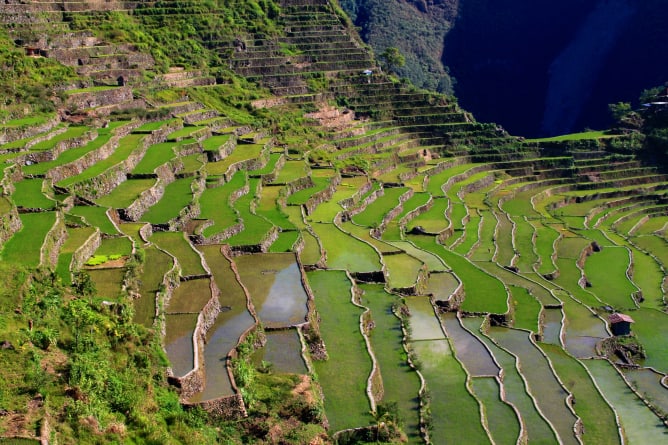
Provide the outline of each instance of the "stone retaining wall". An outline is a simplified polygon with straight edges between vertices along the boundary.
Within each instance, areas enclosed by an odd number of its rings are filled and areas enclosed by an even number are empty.
[[[70,94],[67,100],[67,103],[80,109],[89,109],[103,106],[114,105],[133,100],[132,88],[128,87],[117,87],[111,89],[98,91],[82,92]]]
[[[172,130],[164,127],[157,131],[146,135],[139,147],[135,150],[123,161],[111,167],[104,172],[97,176],[73,185],[70,187],[71,191],[89,199],[94,199],[109,193],[127,179],[127,173],[133,170],[143,157],[150,146],[164,141],[167,133]]]
[[[73,253],[70,265],[70,272],[75,272],[81,269],[85,263],[95,252],[101,244],[102,239],[99,228]]]
[[[183,405],[186,410],[195,408],[196,407],[202,409],[215,418],[226,420],[239,420],[248,416],[241,394],[237,394],[229,396],[195,403],[183,403]]]
[[[36,125],[29,125],[12,128],[6,128],[0,136],[0,146],[13,141],[29,138],[49,131],[56,126],[60,122],[60,118],[57,116],[53,116],[44,123]],[[3,5],[3,8],[8,7],[7,5]]]
[[[411,187],[406,193],[402,194],[399,198],[399,204],[385,215],[383,219],[377,229],[374,229],[374,237],[380,238],[382,234],[386,229],[387,225],[399,215],[403,212],[403,204],[414,195],[414,191]]]
[[[154,185],[141,193],[139,197],[131,204],[127,208],[118,210],[120,218],[127,221],[138,221],[141,217],[150,207],[154,205],[163,197],[166,186],[175,180],[173,174],[169,179],[158,179]]]
[[[366,207],[380,197],[384,195],[384,189],[380,188],[372,193],[356,206],[350,210],[346,210],[342,216],[342,221],[350,219],[354,216],[364,211]]]
[[[215,151],[206,151],[207,158],[208,162],[217,162],[222,160],[229,156],[233,152],[236,147],[237,143],[237,135],[232,134],[227,141],[223,144]]]
[[[12,204],[9,211],[5,213],[0,214],[0,250],[5,243],[17,232],[22,228],[22,222],[19,216],[16,206]]]
[[[21,181],[23,178],[23,174],[21,168],[21,166],[17,164],[13,164],[8,166],[4,168],[3,174],[0,180],[0,196],[9,196],[14,193],[15,189],[14,183]]]
[[[342,179],[340,173],[337,171],[336,175],[332,178],[329,185],[325,189],[313,194],[303,206],[307,216],[312,214],[319,205],[331,199],[335,192]]]
[[[115,150],[118,146],[120,139],[128,134],[135,128],[142,124],[138,121],[134,121],[116,129],[113,135],[108,142],[102,145],[101,147],[86,154],[77,160],[65,165],[57,166],[51,169],[46,173],[46,177],[52,179],[55,184],[65,179],[79,174],[93,165],[109,157]]]
[[[56,212],[56,221],[53,226],[47,234],[40,250],[40,266],[45,266],[53,270],[54,270],[57,264],[60,249],[68,237],[67,231],[65,225],[65,220],[63,216],[60,212]]]
[[[219,291],[213,280],[209,280],[211,293],[211,297],[199,314],[195,330],[193,335],[194,351],[194,369],[182,377],[170,376],[170,383],[180,388],[180,396],[182,400],[186,400],[190,398],[194,395],[204,390],[205,383],[204,354],[204,350],[207,332],[214,324],[217,317],[221,310],[219,299]]]

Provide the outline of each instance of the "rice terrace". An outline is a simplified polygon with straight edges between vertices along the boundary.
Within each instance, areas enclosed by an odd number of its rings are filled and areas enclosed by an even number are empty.
[[[429,444],[668,444],[668,279],[668,112],[666,87],[645,90],[642,110],[616,108],[618,120],[611,129],[534,140],[511,135],[498,125],[479,122],[451,96],[419,89],[394,75],[389,54],[374,55],[335,0],[63,1],[5,0],[0,6],[0,276],[0,444],[122,443],[127,444],[323,444],[392,443]]]

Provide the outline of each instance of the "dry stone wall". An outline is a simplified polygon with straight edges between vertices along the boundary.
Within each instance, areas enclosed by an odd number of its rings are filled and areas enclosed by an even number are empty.
[[[7,143],[22,139],[33,137],[41,133],[48,132],[58,124],[60,120],[57,116],[53,116],[45,122],[37,125],[23,126],[12,128],[6,128],[0,136],[0,146],[1,146]]]
[[[56,221],[51,229],[47,234],[43,243],[40,253],[40,265],[45,266],[51,269],[55,269],[57,264],[60,248],[65,241],[67,240],[68,236],[64,220],[62,213],[58,212],[56,214]]]
[[[75,272],[81,269],[89,258],[92,256],[101,244],[102,238],[99,229],[96,230],[74,253],[72,257],[70,269],[71,272]]]
[[[133,100],[132,91],[130,87],[119,87],[106,90],[75,93],[70,95],[67,101],[69,105],[74,106],[81,110],[105,106],[114,105]]]
[[[46,177],[52,179],[55,184],[65,179],[79,174],[93,165],[105,159],[111,155],[118,146],[119,140],[129,134],[132,130],[140,125],[140,121],[134,121],[126,125],[115,130],[115,134],[111,137],[109,141],[96,150],[91,151],[72,163],[54,167],[47,172]]]

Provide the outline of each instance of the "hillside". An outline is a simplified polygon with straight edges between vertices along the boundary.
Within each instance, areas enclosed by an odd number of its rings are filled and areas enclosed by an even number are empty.
[[[665,21],[660,18],[666,3],[661,0],[635,2],[627,0],[574,1],[568,0],[559,2],[507,0],[413,1],[343,0],[340,4],[351,14],[365,41],[380,55],[388,46],[400,47],[408,62],[399,72],[417,85],[456,94],[462,104],[481,120],[498,122],[512,134],[536,137],[554,135],[592,128],[606,128],[612,122],[607,111],[607,103],[635,101],[640,90],[664,82],[666,67],[660,62],[668,51],[664,37],[667,30]]]
[[[53,2],[8,0],[0,10],[0,88],[5,97],[0,120],[0,362],[0,443],[283,444],[446,443],[455,436],[469,443],[632,444],[661,443],[667,431],[666,276],[668,177],[662,168],[668,155],[666,88],[644,91],[641,111],[621,103],[612,107],[618,122],[610,129],[538,139],[513,138],[497,125],[478,121],[451,96],[422,89],[383,71],[337,2],[326,0],[97,1]]]

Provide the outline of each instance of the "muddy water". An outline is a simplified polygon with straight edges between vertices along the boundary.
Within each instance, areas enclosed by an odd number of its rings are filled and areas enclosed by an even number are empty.
[[[246,255],[235,258],[241,279],[249,291],[258,316],[265,325],[271,327],[283,327],[301,323],[305,321],[307,313],[307,295],[302,284],[300,270],[293,253],[286,254],[264,254]]]
[[[661,381],[664,375],[647,368],[631,369],[623,371],[626,378],[636,390],[655,405],[665,412],[668,412],[668,388],[662,385]]]
[[[628,444],[658,444],[666,442],[666,428],[657,416],[644,405],[630,389],[611,364],[603,360],[584,360],[583,362],[593,376],[596,383],[606,398],[613,406],[620,419]]]
[[[287,373],[306,374],[308,371],[301,355],[302,346],[298,334],[294,328],[289,330],[273,331],[266,332],[267,342],[264,348],[259,349],[253,356],[253,360],[257,365],[261,365],[263,361],[271,364],[272,371],[280,373]]]
[[[444,339],[445,337],[439,321],[434,312],[433,307],[428,297],[410,297],[406,299],[406,303],[410,311],[410,324],[411,330],[410,339],[414,341],[419,340]]]
[[[519,358],[519,367],[541,411],[549,420],[555,428],[563,444],[577,445],[578,443],[573,432],[574,425],[577,419],[567,407],[566,402],[567,393],[559,383],[549,365],[547,360],[538,349],[529,340],[529,333],[518,330],[496,327],[492,327],[489,332],[491,337],[497,341],[502,346]]]
[[[437,273],[431,272],[427,281],[427,285],[424,293],[433,295],[436,300],[447,300],[458,287],[459,283],[453,274],[445,272],[443,273]]]
[[[175,376],[183,376],[192,370],[194,366],[193,334],[197,323],[197,314],[179,314],[177,315],[166,315],[166,333],[164,341],[165,348],[173,372]]]
[[[241,334],[254,325],[254,320],[247,309],[246,295],[237,281],[229,261],[220,253],[220,246],[213,245],[209,246],[200,246],[198,250],[202,252],[220,290],[219,299],[223,310],[218,316],[213,326],[208,330],[204,352],[206,383],[203,392],[194,396],[190,401],[195,402],[233,394],[233,392],[225,364],[226,357],[237,344]]]
[[[462,327],[455,313],[445,313],[441,318],[443,321],[447,335],[452,341],[456,356],[471,376],[476,377],[491,376],[495,376],[499,374],[500,369],[494,362],[491,355],[482,342],[468,331]]]
[[[561,345],[560,337],[563,314],[561,310],[557,309],[545,309],[543,312],[543,341],[552,344]]]

